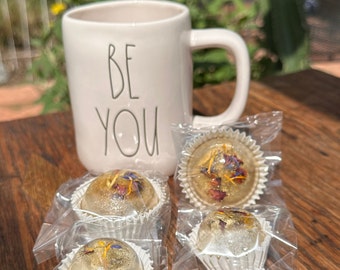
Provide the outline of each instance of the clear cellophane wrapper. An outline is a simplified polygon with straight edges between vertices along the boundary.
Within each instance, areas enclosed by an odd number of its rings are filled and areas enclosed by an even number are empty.
[[[178,198],[178,212],[176,236],[177,240],[176,252],[173,269],[262,269],[294,269],[294,259],[296,255],[297,246],[296,233],[290,213],[280,195],[282,182],[279,176],[279,170],[282,159],[280,139],[283,117],[282,112],[274,111],[245,117],[232,124],[196,128],[186,125],[177,125],[173,127],[173,134],[177,151],[178,165],[175,175],[176,194]],[[200,224],[209,212],[221,207],[229,207],[247,210],[269,226],[263,226],[263,231],[270,239],[268,247],[263,249],[264,260],[263,267],[258,268],[246,266],[243,267],[236,263],[234,268],[213,257],[209,258],[207,264],[207,257],[197,252],[193,246],[192,241],[193,232]],[[207,149],[213,145],[215,134],[221,133],[234,143],[245,145],[250,156],[255,157],[258,172],[254,174],[258,178],[252,194],[249,198],[238,203],[223,203],[219,200],[215,203],[207,203],[197,195],[191,185],[190,181],[197,180],[197,171],[192,170],[190,166],[190,158],[197,155],[196,149],[202,145],[202,149]],[[213,172],[214,162],[213,158],[208,159],[207,164],[208,170],[204,168],[203,173]],[[204,145],[206,139],[211,142]],[[239,182],[233,181],[232,186]],[[228,262],[233,258],[227,258]]]
[[[163,240],[167,235],[170,219],[171,208],[169,198],[168,177],[154,171],[140,171],[132,170],[149,180],[155,190],[155,192],[159,199],[155,207],[145,212],[131,216],[126,217],[122,216],[105,216],[94,213],[89,213],[78,208],[80,202],[84,193],[91,182],[100,175],[87,174],[82,177],[75,179],[71,179],[60,186],[55,195],[52,205],[45,218],[33,248],[33,252],[38,263],[42,262],[56,256],[60,260],[65,259],[65,256],[85,242],[94,237],[102,237],[99,235],[94,235],[95,228],[100,228],[99,232],[103,232],[103,236],[109,236],[116,239],[125,240],[129,240],[141,246],[141,243],[149,243],[149,251],[152,257],[154,247],[160,250],[164,249]],[[152,258],[152,269],[166,269],[160,264],[158,264],[159,260]],[[81,229],[85,230],[85,234],[89,232],[90,236],[85,237]],[[76,242],[71,242],[76,238]],[[79,239],[77,234],[80,234]]]

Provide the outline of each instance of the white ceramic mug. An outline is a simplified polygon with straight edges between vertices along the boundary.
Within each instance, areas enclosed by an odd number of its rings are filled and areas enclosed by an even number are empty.
[[[97,173],[117,168],[152,169],[167,175],[174,174],[177,162],[171,132],[171,124],[182,123],[197,125],[215,125],[236,120],[243,112],[247,98],[250,72],[249,58],[246,46],[242,38],[234,32],[224,29],[191,30],[189,10],[186,6],[172,2],[162,1],[127,0],[127,1],[108,1],[81,6],[70,10],[64,14],[62,24],[67,73],[74,121],[77,150],[80,160],[88,170]],[[236,90],[232,102],[223,114],[211,117],[192,116],[192,50],[218,46],[232,52],[235,58],[237,74]]]

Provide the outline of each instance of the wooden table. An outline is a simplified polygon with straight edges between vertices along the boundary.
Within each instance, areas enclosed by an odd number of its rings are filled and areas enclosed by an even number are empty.
[[[315,70],[309,70],[289,75],[268,78],[260,82],[251,82],[248,102],[244,115],[248,115],[275,110],[283,111],[284,115],[282,138],[283,159],[280,170],[280,174],[283,184],[281,194],[292,214],[298,237],[298,249],[296,261],[296,269],[339,269],[340,263],[339,255],[340,239],[339,204],[340,139],[340,79]],[[58,263],[53,259],[37,266],[32,252],[32,248],[56,190],[62,183],[71,178],[82,176],[86,171],[79,162],[75,150],[72,117],[69,111],[10,122],[0,123],[0,204],[1,208],[0,221],[0,269],[51,269]],[[218,86],[207,87],[195,91],[194,100],[194,108],[196,112],[208,115],[215,114],[222,111],[226,105],[221,96],[231,96],[234,83],[226,83]],[[170,184],[173,189],[174,180],[170,178]],[[175,201],[174,192],[171,199]],[[170,251],[170,257],[174,254]]]

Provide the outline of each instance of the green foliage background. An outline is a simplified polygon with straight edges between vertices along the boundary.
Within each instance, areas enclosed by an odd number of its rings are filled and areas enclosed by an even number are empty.
[[[238,32],[246,41],[251,61],[251,73],[252,79],[259,79],[267,75],[292,72],[308,68],[309,44],[309,36],[306,21],[303,10],[303,0],[297,0],[178,0],[173,0],[189,6],[192,19],[192,25],[195,29],[220,27],[229,29]],[[54,21],[50,28],[41,36],[32,40],[32,44],[41,52],[40,56],[34,61],[30,72],[38,82],[53,82],[46,90],[38,102],[43,103],[44,107],[44,113],[52,111],[64,110],[68,108],[70,104],[66,75],[64,55],[62,43],[61,20],[63,12],[54,17]],[[223,81],[236,79],[235,68],[230,57],[221,48],[196,51],[193,56],[194,66],[194,86],[198,87],[208,84],[215,84]],[[66,8],[97,1],[83,0],[65,0]]]

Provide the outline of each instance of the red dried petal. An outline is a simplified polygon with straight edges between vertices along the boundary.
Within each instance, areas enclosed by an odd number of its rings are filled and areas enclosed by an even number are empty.
[[[209,195],[210,195],[212,199],[219,201],[222,201],[226,196],[227,195],[226,192],[220,190],[210,189],[209,191]]]
[[[210,183],[212,187],[216,187],[220,186],[221,182],[221,178],[213,178],[210,182]]]

